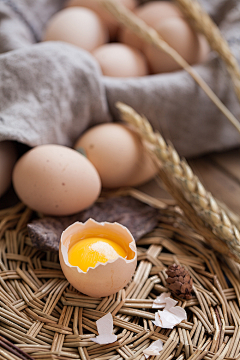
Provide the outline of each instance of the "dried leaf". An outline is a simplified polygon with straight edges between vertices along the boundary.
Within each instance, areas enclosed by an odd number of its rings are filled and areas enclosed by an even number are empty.
[[[61,234],[63,230],[76,221],[84,222],[90,218],[91,218],[99,222],[117,222],[127,227],[130,231],[135,239],[137,240],[147,233],[154,229],[158,221],[157,216],[159,211],[131,197],[127,196],[125,197],[118,197],[106,199],[105,201],[95,203],[92,207],[72,216],[60,217],[46,217],[41,219],[35,220],[28,225],[28,232],[34,246],[44,250],[58,251]]]

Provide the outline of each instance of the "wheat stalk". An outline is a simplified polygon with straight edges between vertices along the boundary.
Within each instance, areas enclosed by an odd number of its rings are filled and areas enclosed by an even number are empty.
[[[158,132],[154,132],[148,120],[143,116],[141,116],[130,107],[125,104],[118,102],[116,106],[120,111],[122,119],[133,127],[138,133],[151,154],[154,156],[153,158],[158,167],[160,177],[169,192],[175,199],[184,212],[187,219],[196,230],[207,239],[216,250],[232,257],[236,261],[240,262],[240,237],[239,228],[231,220],[227,213],[204,187],[196,175],[195,176],[185,159],[181,159],[172,145],[165,142],[163,138]]]
[[[105,8],[122,24],[129,29],[134,33],[147,42],[151,44],[160,49],[166,53],[178,63],[184,70],[188,72],[191,76],[202,89],[211,100],[226,117],[238,131],[240,134],[240,124],[236,118],[229,110],[221,101],[211,89],[208,85],[194,69],[179,55],[177,51],[172,48],[157,32],[157,31],[150,27],[143,21],[138,17],[119,3],[112,0],[96,0]]]
[[[196,30],[201,32],[207,39],[212,49],[216,51],[220,56],[225,63],[234,85],[235,91],[240,102],[240,71],[237,60],[232,53],[226,40],[222,36],[220,30],[210,17],[202,8],[199,3],[195,0],[175,0],[183,12],[192,23],[196,29]]]

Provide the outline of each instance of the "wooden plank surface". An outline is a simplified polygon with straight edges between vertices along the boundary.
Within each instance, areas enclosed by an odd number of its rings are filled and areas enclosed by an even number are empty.
[[[212,193],[214,197],[223,202],[235,213],[240,216],[240,149],[239,149],[225,153],[213,154],[189,161],[188,162],[206,189]],[[155,197],[162,198],[169,198],[169,195],[161,188],[157,185],[156,181],[152,181],[140,187],[140,189]]]
[[[144,192],[153,197],[161,199],[172,199],[171,195],[165,190],[164,189],[164,185],[159,182],[158,182],[154,179],[143,185],[138,187],[139,190]]]
[[[212,155],[210,156],[211,160],[230,176],[240,183],[240,148],[235,150],[224,153]]]
[[[235,180],[226,170],[220,167],[213,162],[210,157],[206,157],[195,160],[189,162],[194,172],[199,178],[202,183],[206,189],[212,193],[214,197],[223,202],[233,211],[240,215],[240,181]]]

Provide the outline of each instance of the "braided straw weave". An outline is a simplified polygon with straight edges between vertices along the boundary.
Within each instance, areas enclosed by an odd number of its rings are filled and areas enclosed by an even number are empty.
[[[181,159],[172,145],[166,143],[160,134],[154,131],[146,118],[136,113],[131,107],[119,102],[116,107],[120,110],[122,119],[132,126],[139,134],[143,142],[152,155],[159,169],[158,174],[170,193],[175,199],[184,213],[191,226],[195,228],[211,245],[217,251],[231,257],[236,261],[240,263],[240,239],[239,226],[231,220],[227,213],[204,187],[198,178],[192,171],[185,159]]]
[[[157,32],[134,14],[119,3],[118,3],[113,0],[97,0],[100,4],[110,12],[118,21],[144,40],[165,52],[179,64],[182,68],[186,70],[211,100],[219,109],[240,133],[240,123],[236,118],[221,101],[196,71],[166,42],[163,39]],[[199,24],[199,29],[201,24],[201,26],[201,30],[206,36],[209,42],[219,53],[227,63],[229,71],[232,76],[232,79],[234,79],[235,89],[240,98],[239,86],[240,82],[239,69],[237,63],[228,46],[226,41],[222,39],[220,32],[216,30],[216,27],[207,14],[202,11],[204,10],[198,11],[199,4],[193,3],[186,14],[194,20],[194,24]],[[192,3],[192,0],[177,0],[185,10],[188,8],[188,3]],[[202,17],[205,20],[202,24],[201,23]],[[219,46],[215,46],[217,42]]]

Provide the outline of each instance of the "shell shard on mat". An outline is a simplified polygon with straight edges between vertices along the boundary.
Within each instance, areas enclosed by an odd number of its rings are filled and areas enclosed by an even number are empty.
[[[163,348],[163,344],[162,340],[159,339],[159,340],[153,342],[150,346],[143,350],[143,352],[145,356],[146,360],[149,356],[155,356],[160,355],[160,352]]]
[[[166,298],[166,305],[163,311],[158,310],[155,314],[155,321],[153,321],[154,325],[164,328],[171,329],[182,321],[187,320],[187,316],[186,311],[182,308],[178,306],[174,306],[177,304],[177,301],[168,297],[170,298]]]
[[[168,293],[163,293],[154,300],[153,303],[152,308],[164,308],[166,305],[166,298],[169,298],[171,294],[170,292]]]
[[[99,223],[92,219],[88,219],[85,223],[76,222],[63,231],[60,242],[59,255],[62,270],[68,281],[79,291],[84,294],[94,297],[104,297],[115,293],[126,286],[133,276],[137,262],[137,256],[135,240],[127,228],[117,223],[113,223],[103,222]],[[77,266],[71,265],[68,260],[68,252],[71,246],[73,245],[83,238],[92,237],[113,237],[115,242],[120,244],[125,250],[127,254],[127,260],[120,256],[115,259],[109,260],[105,263],[98,262],[95,267],[89,267],[86,273]]]
[[[114,342],[117,341],[117,336],[113,334],[113,318],[111,314],[112,313],[109,313],[107,314],[98,320],[96,322],[97,328],[99,335],[95,338],[90,338],[92,341],[101,345],[105,344],[109,344]]]
[[[171,309],[179,302],[175,300],[169,297],[170,298],[166,298],[166,304],[164,310],[166,310],[170,311],[170,309]]]

